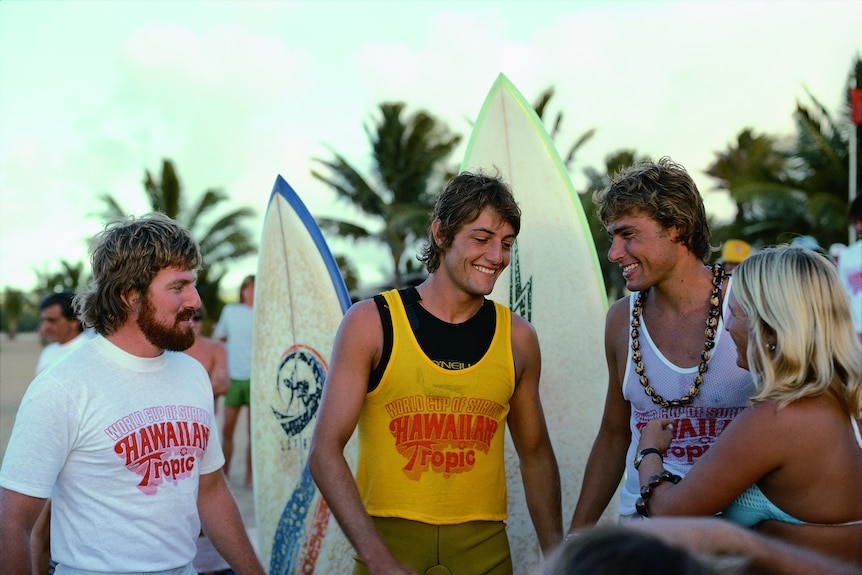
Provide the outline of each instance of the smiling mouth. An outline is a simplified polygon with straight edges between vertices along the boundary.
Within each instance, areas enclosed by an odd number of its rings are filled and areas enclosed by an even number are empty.
[[[623,274],[626,274],[631,272],[637,268],[638,264],[634,263],[626,266],[623,266],[622,269]]]
[[[488,268],[481,266],[475,265],[472,267],[478,271],[484,274],[490,275],[494,275],[496,272],[494,269]]]

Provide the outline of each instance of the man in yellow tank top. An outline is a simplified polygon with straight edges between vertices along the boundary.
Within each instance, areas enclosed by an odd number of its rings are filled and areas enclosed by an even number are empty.
[[[534,327],[522,317],[485,298],[510,260],[511,250],[520,228],[520,212],[509,187],[498,178],[465,172],[451,179],[436,203],[426,244],[419,257],[430,274],[418,287],[392,291],[352,305],[338,330],[308,460],[313,479],[357,553],[355,574],[512,574],[512,563],[505,527],[507,497],[504,464],[504,432],[507,424],[518,452],[529,510],[543,551],[547,553],[562,541],[560,478],[539,398],[540,350]],[[359,458],[355,479],[342,451],[358,426]]]

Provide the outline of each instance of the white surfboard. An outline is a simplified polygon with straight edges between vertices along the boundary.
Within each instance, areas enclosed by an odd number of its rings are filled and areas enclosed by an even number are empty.
[[[350,573],[353,565],[352,548],[317,490],[306,465],[308,449],[336,332],[350,299],[339,270],[315,221],[295,192],[282,177],[278,175],[269,201],[263,227],[255,289],[252,374],[250,398],[255,514],[261,558],[270,575]],[[355,446],[351,441],[345,451],[349,463],[355,467]]]
[[[535,111],[513,85],[502,73],[492,85],[473,128],[461,170],[499,172],[512,189],[522,211],[522,223],[509,268],[500,276],[490,297],[529,320],[536,327],[542,353],[541,398],[561,474],[564,529],[568,527],[580,490],[585,464],[600,424],[608,378],[603,344],[604,322],[608,304],[597,255],[585,215],[560,156]],[[541,552],[528,512],[516,454],[508,432],[506,457],[509,512],[507,526],[516,573],[528,574],[539,565]],[[602,521],[616,517],[616,496]]]

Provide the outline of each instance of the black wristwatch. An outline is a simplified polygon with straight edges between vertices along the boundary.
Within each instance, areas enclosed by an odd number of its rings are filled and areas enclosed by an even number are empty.
[[[657,454],[661,458],[663,463],[663,458],[662,454],[658,449],[654,448],[646,448],[638,452],[634,458],[633,463],[635,470],[637,470],[643,459],[647,455],[653,453]]]

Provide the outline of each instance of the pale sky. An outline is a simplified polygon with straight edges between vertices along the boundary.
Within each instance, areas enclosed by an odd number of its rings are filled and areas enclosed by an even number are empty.
[[[291,184],[315,216],[345,214],[345,207],[325,185],[311,178],[312,158],[331,158],[330,148],[344,155],[367,174],[370,146],[363,127],[371,124],[382,101],[405,101],[408,113],[426,109],[464,137],[451,162],[459,164],[471,127],[495,78],[502,71],[531,102],[550,85],[557,89],[551,108],[565,113],[562,150],[590,127],[599,130],[579,155],[573,178],[577,189],[584,166],[602,167],[604,156],[624,148],[655,157],[668,155],[694,173],[711,214],[728,215],[729,204],[702,170],[747,127],[771,135],[792,135],[795,102],[809,103],[806,87],[838,118],[853,59],[862,52],[862,0],[698,0],[676,1],[483,0],[450,2],[426,0],[209,1],[203,0],[3,0],[0,4],[0,287],[35,288],[36,270],[59,271],[61,258],[73,263],[87,260],[86,238],[100,230],[98,195],[111,193],[136,216],[148,210],[142,186],[145,168],[158,175],[163,157],[174,161],[186,195],[194,199],[208,187],[224,188],[232,202],[258,211],[249,228],[257,241],[270,191],[278,173]],[[366,284],[383,277],[378,248],[332,245],[360,266]],[[256,271],[255,257],[233,267],[222,287],[232,290],[244,274]]]

